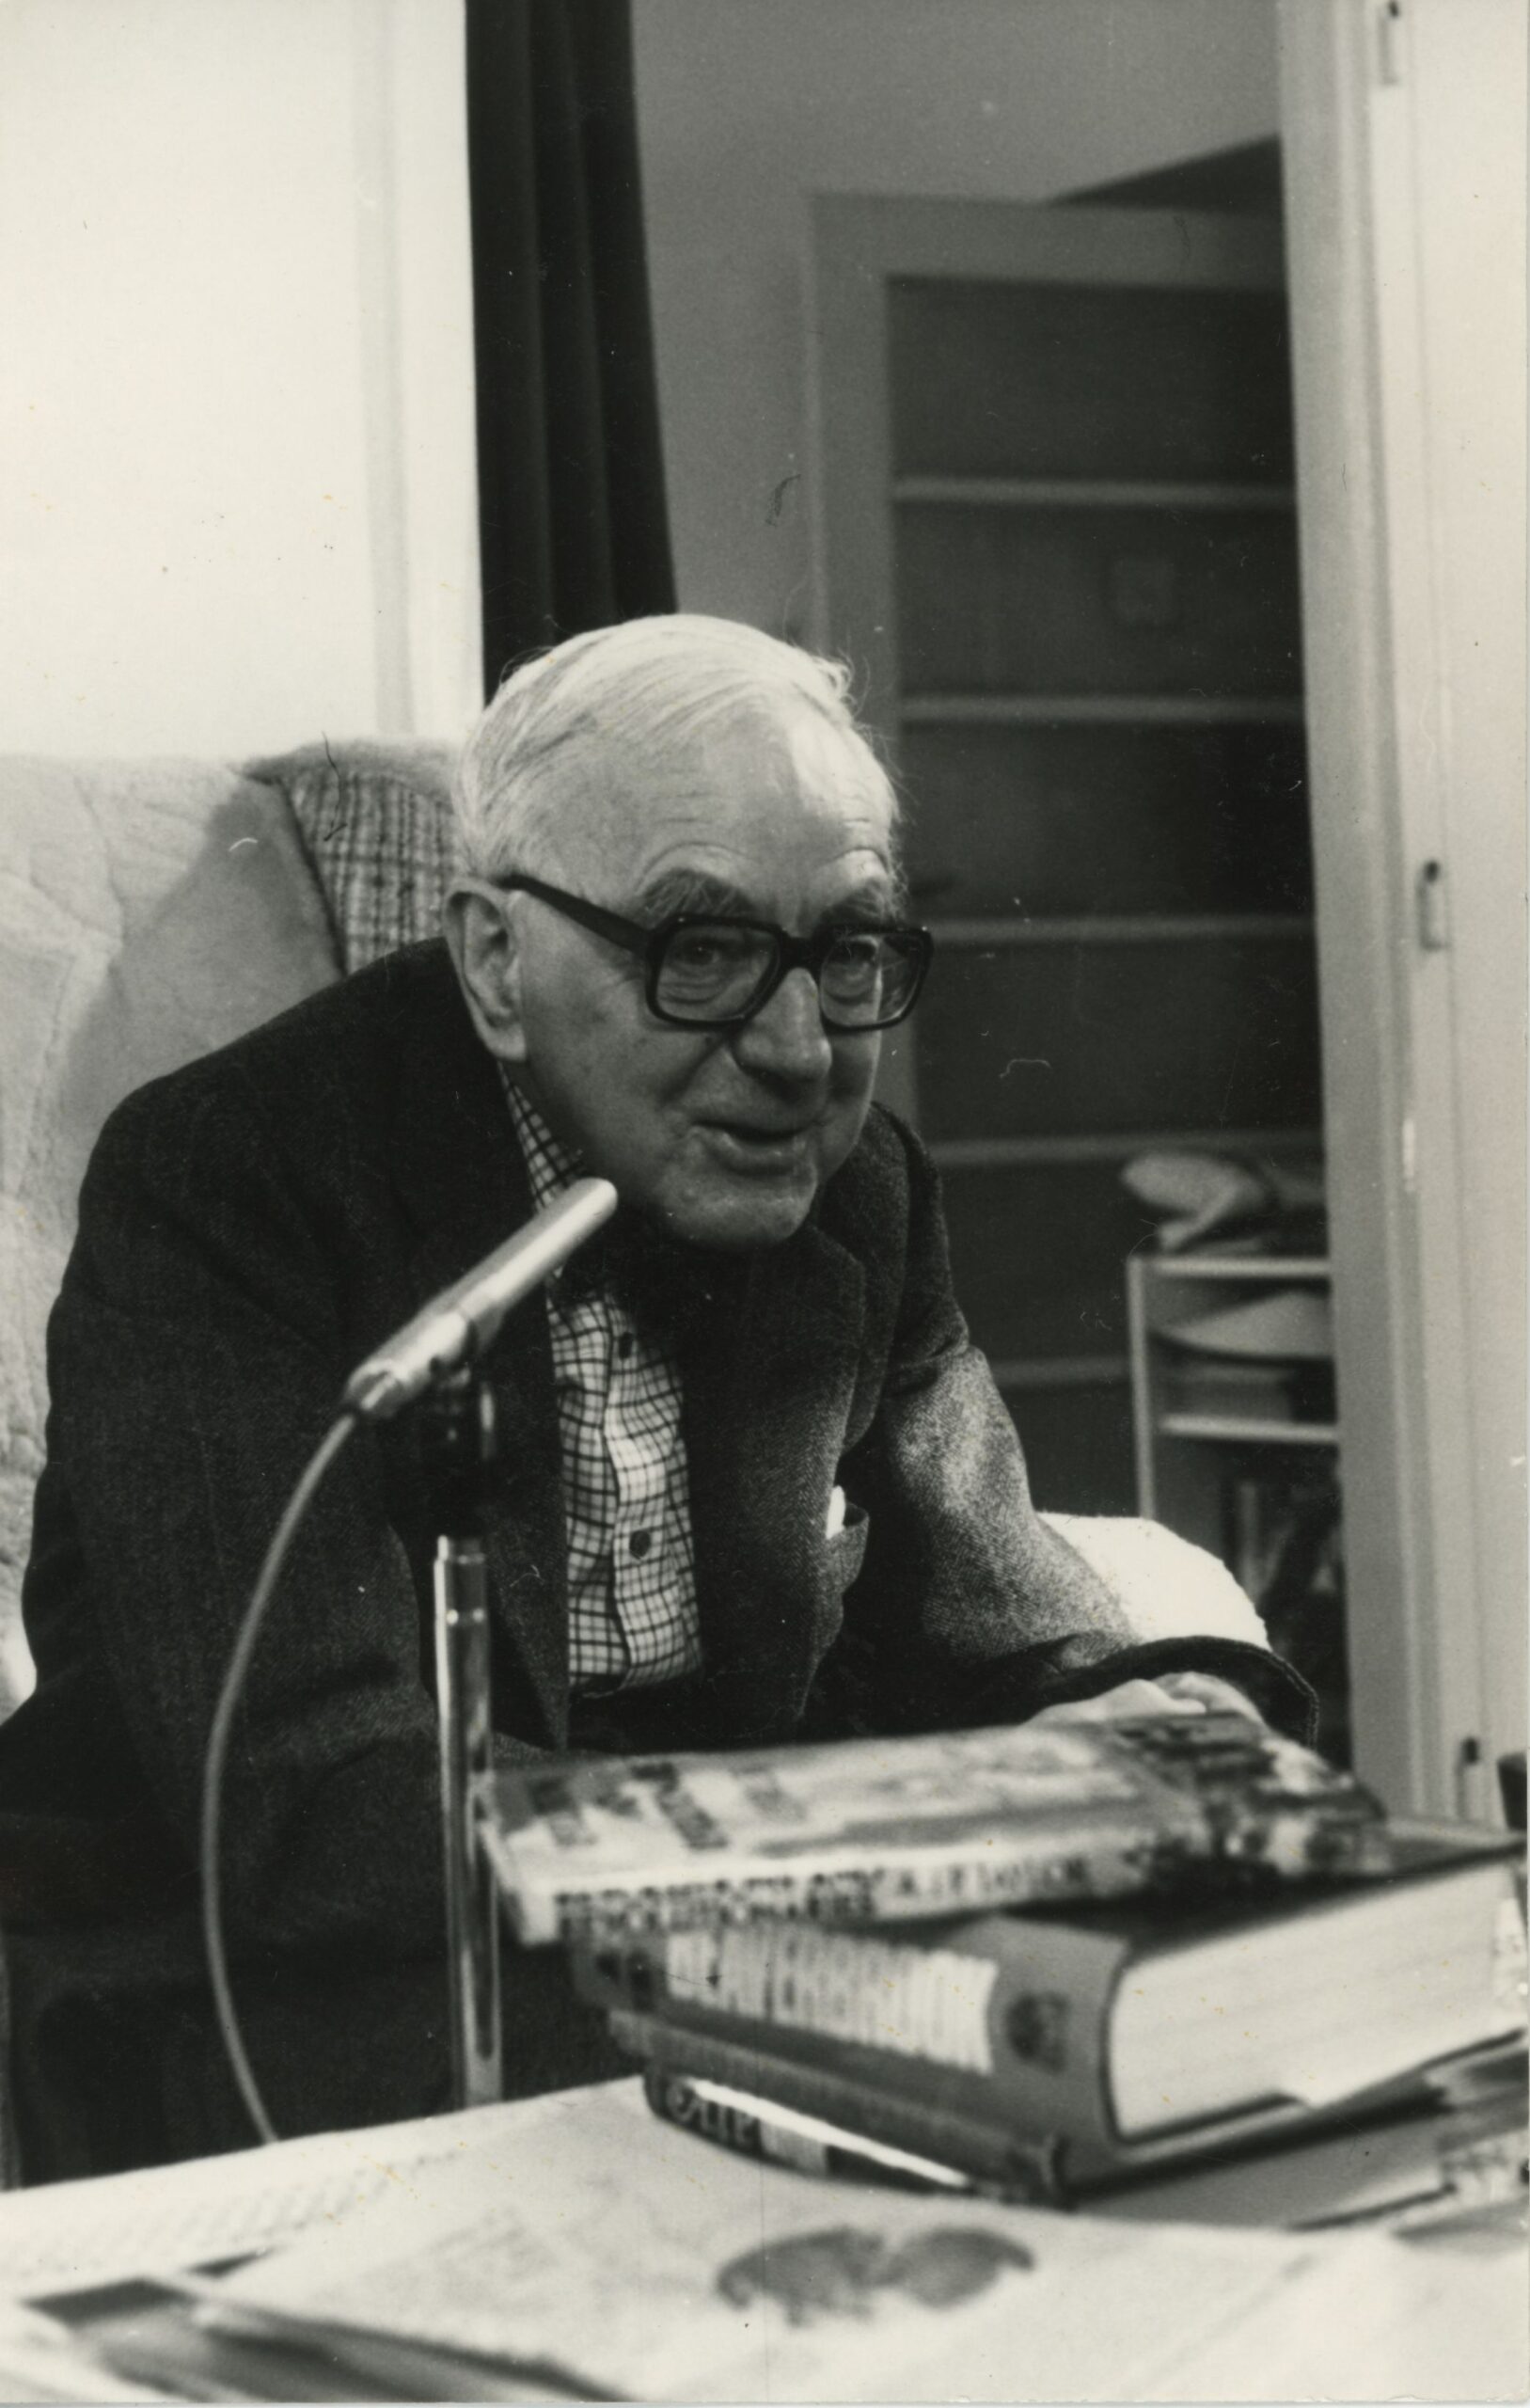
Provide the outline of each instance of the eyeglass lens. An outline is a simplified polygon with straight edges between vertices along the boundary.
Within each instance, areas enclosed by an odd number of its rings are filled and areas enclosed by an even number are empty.
[[[725,921],[689,923],[670,934],[658,970],[654,996],[660,1010],[681,1019],[723,1020],[746,1014],[773,976],[777,961],[777,946],[768,932]],[[900,935],[847,929],[836,935],[822,961],[817,978],[822,1010],[829,1023],[868,1029],[899,1015],[918,974],[918,954]]]

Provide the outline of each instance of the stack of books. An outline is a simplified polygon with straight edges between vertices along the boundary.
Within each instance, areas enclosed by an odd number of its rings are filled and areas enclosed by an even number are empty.
[[[1220,2162],[1264,2165],[1340,2134],[1386,2134],[1348,2153],[1371,2182],[1384,2156],[1392,2192],[1483,2192],[1522,2180],[1525,1931],[1518,1843],[1504,1833],[1389,1820],[1359,1782],[1241,1715],[1159,1717],[702,1756],[605,1761],[498,1776],[484,1840],[521,1939],[572,1944],[576,1984],[639,2063],[655,2113],[741,2151],[827,2172],[860,2171],[1066,2205],[1213,2177]],[[1229,2211],[1213,2178],[1207,2213]]]

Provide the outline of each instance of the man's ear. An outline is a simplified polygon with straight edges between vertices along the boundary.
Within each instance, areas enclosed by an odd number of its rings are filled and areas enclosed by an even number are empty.
[[[445,905],[444,932],[462,990],[480,1038],[491,1053],[508,1063],[522,1063],[528,1056],[521,1009],[521,956],[511,901],[499,889],[463,879],[454,886]]]

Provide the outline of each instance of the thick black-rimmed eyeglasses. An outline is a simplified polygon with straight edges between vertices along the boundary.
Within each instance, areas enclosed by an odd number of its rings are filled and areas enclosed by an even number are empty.
[[[760,1010],[793,969],[807,968],[816,983],[822,1024],[830,1033],[860,1034],[890,1027],[907,1017],[916,1004],[934,951],[930,931],[916,926],[844,923],[828,926],[808,938],[796,938],[775,925],[753,919],[679,913],[650,928],[532,877],[512,876],[493,881],[503,891],[525,891],[577,924],[643,960],[647,1006],[660,1022],[691,1028],[722,1029],[742,1025]]]

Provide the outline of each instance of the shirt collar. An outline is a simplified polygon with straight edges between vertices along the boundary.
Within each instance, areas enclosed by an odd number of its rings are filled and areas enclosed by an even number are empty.
[[[501,1063],[500,1073],[515,1132],[528,1166],[534,1209],[539,1211],[564,1192],[582,1173],[581,1158],[556,1137],[546,1123]]]

